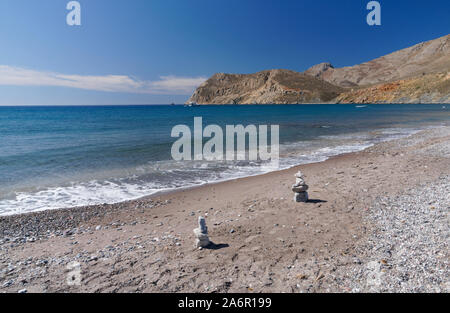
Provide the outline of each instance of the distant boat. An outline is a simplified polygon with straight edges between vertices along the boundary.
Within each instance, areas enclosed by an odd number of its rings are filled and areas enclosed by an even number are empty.
[[[442,106],[443,109],[446,109],[446,106]]]
[[[366,105],[358,105],[354,107],[358,108],[364,108],[368,106]]]
[[[185,106],[192,107],[197,105],[197,103],[192,101],[190,101],[192,102],[188,102],[190,103]]]

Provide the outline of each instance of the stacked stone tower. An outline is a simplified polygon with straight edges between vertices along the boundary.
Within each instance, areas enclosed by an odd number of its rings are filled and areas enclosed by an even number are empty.
[[[196,242],[195,244],[197,248],[205,248],[210,245],[210,241],[208,236],[208,232],[206,224],[206,221],[204,217],[199,217],[198,224],[198,228],[194,229],[194,233],[196,237]]]
[[[299,172],[295,174],[296,179],[296,183],[292,186],[292,191],[295,192],[294,201],[297,202],[307,202],[308,200],[308,191],[307,193],[308,188],[309,188],[304,179],[303,175],[300,170]]]

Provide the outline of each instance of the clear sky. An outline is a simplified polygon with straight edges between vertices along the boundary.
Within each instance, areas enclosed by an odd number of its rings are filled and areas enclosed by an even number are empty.
[[[368,0],[127,0],[81,0],[81,26],[68,26],[66,22],[68,0],[0,0],[0,105],[160,104],[183,103],[198,84],[216,72],[249,73],[266,69],[283,68],[302,71],[315,64],[327,61],[338,67],[357,64],[418,43],[450,34],[450,0],[380,0],[382,8],[382,26],[368,26],[366,22]]]

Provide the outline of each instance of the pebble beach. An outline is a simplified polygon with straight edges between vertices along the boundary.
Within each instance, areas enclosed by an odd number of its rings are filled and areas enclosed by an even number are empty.
[[[281,171],[182,190],[115,204],[107,204],[0,217],[0,292],[14,293],[53,292],[395,292],[450,292],[448,259],[450,191],[450,127],[444,126],[424,131],[408,137],[378,144],[363,151],[336,156],[323,162],[308,164]],[[199,216],[205,217],[209,238],[213,244],[207,248],[198,249],[195,245],[194,229]],[[293,201],[292,186],[300,169],[309,187],[309,201],[298,203]],[[80,271],[80,283],[69,283],[75,266]]]

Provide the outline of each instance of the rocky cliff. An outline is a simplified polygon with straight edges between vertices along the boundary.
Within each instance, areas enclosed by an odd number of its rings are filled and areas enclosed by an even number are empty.
[[[200,86],[194,93],[189,101],[195,102],[199,104],[267,104],[274,103],[278,104],[283,103],[314,103],[332,100],[345,90],[341,87],[333,85],[320,79],[304,74],[288,70],[269,70],[251,74],[228,74],[220,73],[213,76]]]
[[[209,79],[199,87],[188,101],[200,104],[258,104],[311,103],[327,102],[338,103],[375,103],[379,102],[394,103],[439,103],[450,103],[450,34],[443,37],[416,45],[390,54],[368,62],[350,67],[336,68],[330,63],[322,63],[314,66],[303,73],[287,70],[269,70],[251,74],[216,74]]]

